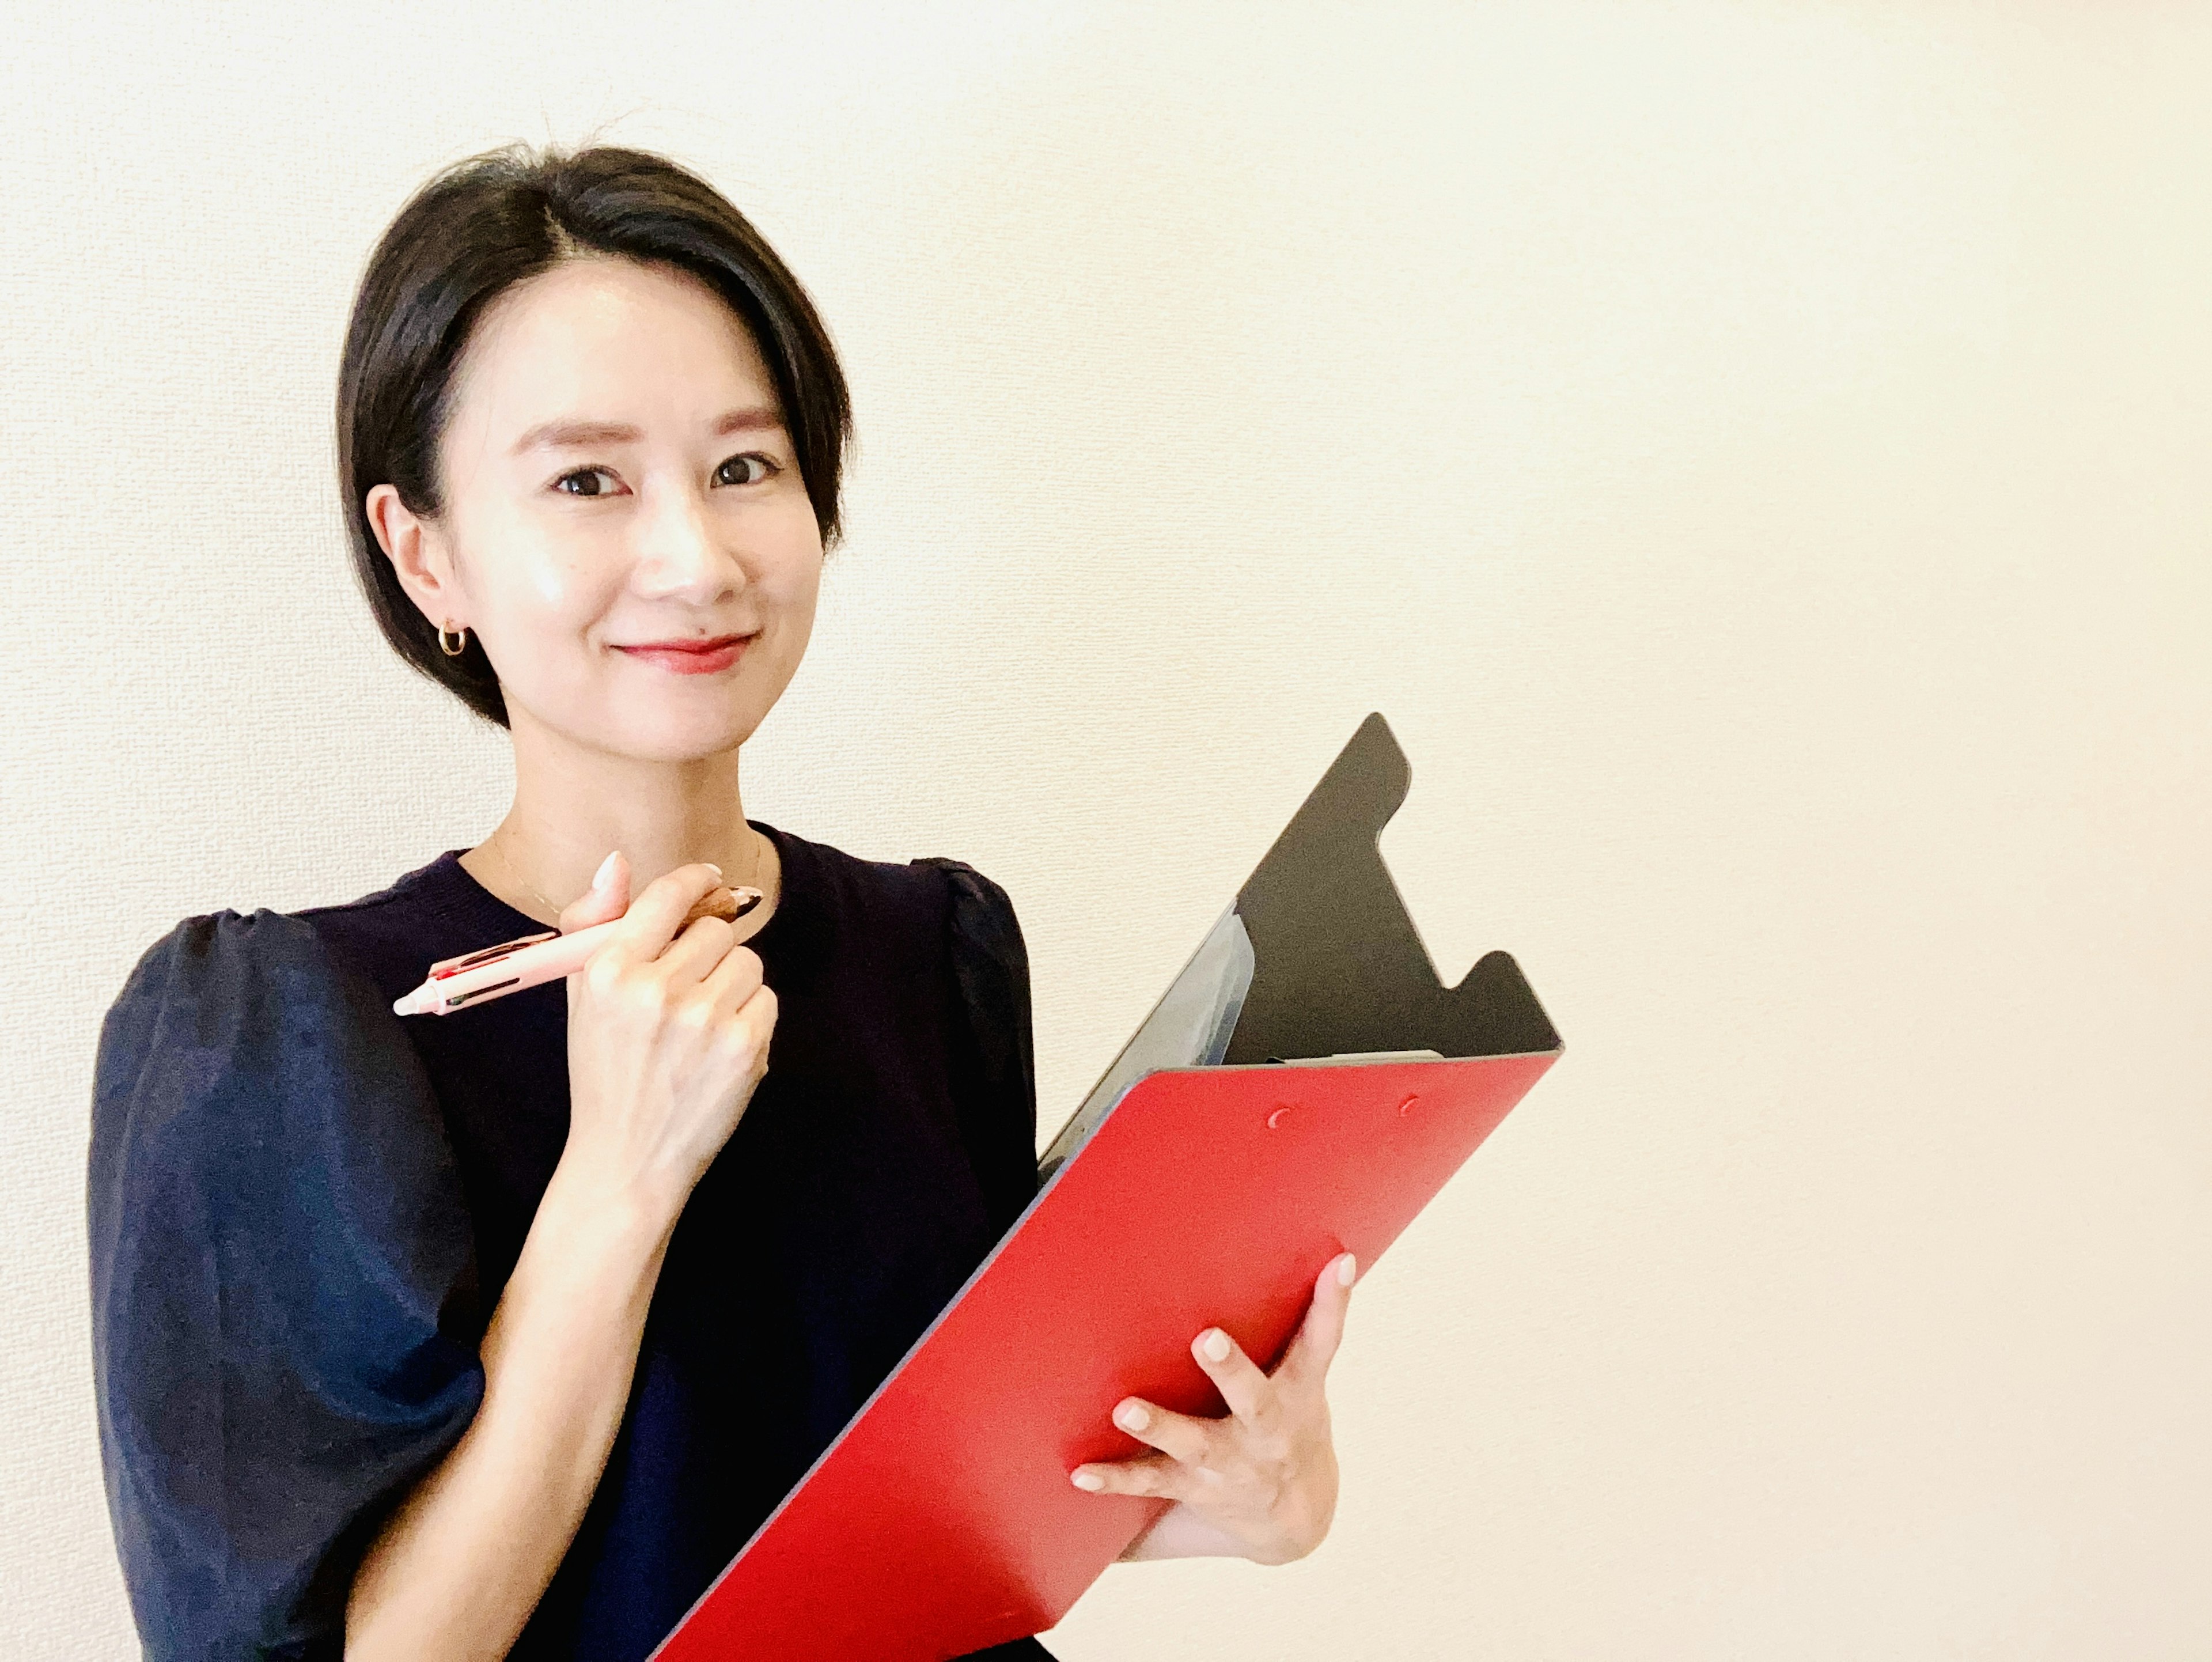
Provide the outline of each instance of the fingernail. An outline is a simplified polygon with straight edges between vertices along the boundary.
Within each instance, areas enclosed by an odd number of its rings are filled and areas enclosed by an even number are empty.
[[[1204,1355],[1210,1360],[1218,1362],[1226,1360],[1231,1351],[1231,1342],[1226,1333],[1218,1328],[1208,1330],[1201,1338],[1200,1348]]]
[[[712,862],[704,862],[718,879],[721,878],[723,874],[720,867]]]
[[[1115,1412],[1115,1422],[1125,1429],[1133,1433],[1142,1431],[1150,1424],[1150,1415],[1141,1405],[1132,1403],[1124,1404]]]
[[[1079,1470],[1072,1475],[1072,1481],[1077,1488],[1093,1492],[1103,1489],[1104,1479],[1096,1473],[1087,1470]]]
[[[590,886],[594,892],[604,888],[610,880],[619,850],[611,850],[597,870]]]
[[[1357,1264],[1353,1255],[1347,1253],[1340,1259],[1337,1268],[1337,1278],[1340,1285],[1349,1287],[1353,1283],[1357,1272]]]

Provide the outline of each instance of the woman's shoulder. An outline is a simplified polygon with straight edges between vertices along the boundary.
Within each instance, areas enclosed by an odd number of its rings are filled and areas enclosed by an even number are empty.
[[[289,910],[225,907],[185,916],[146,945],[131,967],[108,1014],[109,1024],[127,1023],[155,1010],[189,1006],[202,1014],[194,1029],[205,1029],[205,1016],[222,1010],[239,1014],[265,1008],[281,990],[288,1001],[325,1001],[347,990],[343,983],[357,977],[378,986],[381,944],[402,934],[436,902],[434,874],[452,856],[444,855],[356,898]]]
[[[884,908],[939,911],[949,904],[994,905],[1012,911],[1012,904],[1002,887],[968,861],[945,855],[917,856],[905,861],[878,860],[852,854],[839,847],[753,821],[773,838],[787,868],[795,859],[811,869],[802,874],[865,903]]]
[[[138,1139],[213,1121],[243,1132],[301,1092],[319,1090],[339,1100],[358,1099],[348,1081],[376,1077],[403,1095],[418,1082],[419,1060],[392,1007],[375,946],[395,885],[355,901],[288,910],[228,907],[185,916],[141,949],[101,1020],[95,1054],[92,1109],[95,1148],[125,1130]]]
[[[1020,941],[1013,904],[1004,887],[966,861],[946,855],[920,856],[902,861],[866,859],[830,845],[769,828],[786,865],[786,892],[802,913],[811,903],[863,921],[876,938],[902,936],[921,942],[935,942],[951,935],[956,947],[978,946],[1001,953]]]
[[[209,1043],[233,1031],[237,1024],[271,1012],[282,990],[297,994],[318,988],[331,968],[327,947],[310,921],[264,907],[246,911],[224,908],[185,916],[142,948],[107,1011],[103,1026],[103,1053],[127,1037]]]

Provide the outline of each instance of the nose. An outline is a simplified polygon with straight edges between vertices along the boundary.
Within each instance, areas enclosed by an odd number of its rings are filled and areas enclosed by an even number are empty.
[[[750,580],[741,551],[728,545],[726,527],[717,527],[701,490],[666,489],[655,494],[639,522],[640,539],[632,586],[641,597],[705,606],[740,593]]]

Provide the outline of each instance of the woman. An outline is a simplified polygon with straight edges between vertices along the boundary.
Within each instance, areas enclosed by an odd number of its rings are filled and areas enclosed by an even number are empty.
[[[643,1657],[662,1638],[908,1348],[1035,1193],[1027,959],[1006,895],[959,861],[867,862],[744,817],[739,751],[788,684],[810,637],[823,550],[836,541],[847,391],[828,337],[799,285],[738,212],[699,179],[656,156],[600,148],[570,156],[497,153],[450,169],[407,204],[370,259],[349,326],[338,401],[340,465],[358,576],[392,646],[514,740],[514,803],[492,835],[346,904],[189,917],[146,951],[102,1027],[89,1178],[96,1360],[111,1510],[147,1653],[161,1657]],[[1079,1488],[1171,1501],[1127,1557],[1234,1554],[1276,1563],[1308,1553],[1327,1531],[1337,1487],[1322,1381],[1348,1300],[1349,1258],[1325,1270],[1297,1341],[1272,1378],[1211,1328],[1192,1347],[1233,1412],[1213,1422],[1125,1402],[1115,1421],[1152,1452],[1071,1473]],[[577,975],[443,1019],[392,1015],[430,961],[539,928],[617,922],[617,934]],[[767,897],[736,923],[684,913],[724,880]]]

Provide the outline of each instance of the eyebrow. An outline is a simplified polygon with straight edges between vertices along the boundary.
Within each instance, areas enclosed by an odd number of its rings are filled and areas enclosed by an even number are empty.
[[[644,435],[634,425],[580,418],[562,418],[538,424],[526,431],[514,444],[510,454],[520,454],[535,448],[568,448],[639,441]],[[726,411],[709,425],[714,436],[727,436],[738,432],[780,431],[783,425],[780,413],[771,407],[750,406]]]

